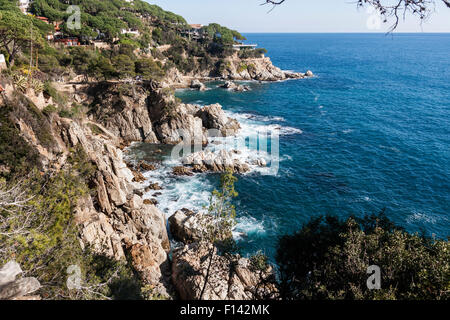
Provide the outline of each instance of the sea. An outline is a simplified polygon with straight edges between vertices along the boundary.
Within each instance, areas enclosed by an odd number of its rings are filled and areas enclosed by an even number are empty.
[[[229,116],[236,118],[241,124],[240,136],[248,137],[276,131],[276,136],[268,135],[269,146],[277,138],[277,160],[274,171],[271,167],[272,148],[259,156],[267,158],[267,167],[252,165],[249,173],[238,175],[236,189],[239,195],[234,199],[237,215],[237,224],[234,231],[235,238],[244,257],[261,251],[273,260],[276,253],[278,238],[296,232],[312,217],[329,214],[344,218],[352,215],[361,216],[384,212],[390,219],[410,232],[415,232],[437,238],[448,238],[450,228],[450,34],[394,34],[246,34],[247,43],[256,43],[261,48],[266,48],[273,63],[283,70],[302,72],[310,70],[316,75],[312,78],[277,82],[246,82],[252,91],[236,92],[218,88],[218,83],[207,83],[208,91],[178,90],[176,94],[183,102],[201,105],[220,103]],[[164,190],[147,192],[144,197],[157,199],[159,207],[168,217],[181,208],[203,210],[209,202],[211,191],[219,186],[220,174],[197,174],[192,177],[175,177],[169,173],[172,167],[179,164],[179,160],[171,157],[171,147],[143,144],[134,144],[127,156],[137,161],[143,159],[161,163],[157,170],[144,173],[149,182],[159,182]],[[258,152],[248,142],[238,150],[241,157],[251,162],[258,157]],[[220,149],[221,142],[210,143],[209,149]]]

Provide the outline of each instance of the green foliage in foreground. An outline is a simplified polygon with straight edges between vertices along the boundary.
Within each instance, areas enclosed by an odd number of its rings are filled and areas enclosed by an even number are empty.
[[[334,217],[324,217],[314,218],[295,234],[282,237],[278,243],[277,260],[280,269],[282,297],[286,299],[396,299],[402,300],[427,299],[449,299],[450,285],[450,248],[447,240],[434,240],[408,233],[395,226],[383,214],[359,219],[352,217],[344,221]],[[381,267],[381,290],[369,290],[366,285],[368,277],[367,268],[372,265]]]

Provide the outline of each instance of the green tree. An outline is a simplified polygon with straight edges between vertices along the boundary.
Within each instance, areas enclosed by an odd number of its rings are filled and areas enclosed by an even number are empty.
[[[111,63],[109,59],[101,55],[98,55],[97,59],[94,60],[90,62],[89,67],[89,73],[88,71],[89,76],[96,78],[94,79],[99,79],[104,78],[102,79],[107,80],[113,78],[115,74],[115,69]]]
[[[15,59],[20,52],[29,47],[32,42],[34,46],[42,46],[44,42],[42,35],[41,30],[35,26],[34,18],[24,15],[20,11],[14,10],[0,10],[0,46],[8,53],[8,61],[10,65],[13,65]]]
[[[97,60],[97,52],[93,50],[88,50],[82,47],[70,47],[70,52],[72,59],[72,65],[75,71],[79,74],[84,75],[86,83],[88,80],[88,76],[90,75],[91,69],[90,71],[91,62]]]

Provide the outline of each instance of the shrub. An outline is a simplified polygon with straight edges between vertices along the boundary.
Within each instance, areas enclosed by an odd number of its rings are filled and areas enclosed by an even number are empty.
[[[254,271],[259,271],[263,272],[266,271],[269,265],[268,261],[268,257],[260,251],[250,257],[250,268]]]
[[[1,197],[0,212],[0,265],[13,259],[18,262],[25,271],[39,280],[42,286],[38,293],[45,299],[91,299],[118,298],[140,298],[140,283],[136,280],[133,271],[125,261],[116,261],[93,253],[87,248],[82,250],[78,237],[78,229],[74,222],[73,211],[78,201],[88,190],[78,173],[70,171],[42,177],[35,172],[15,185],[7,185],[4,181],[0,181],[0,193]],[[76,266],[80,268],[82,281],[81,288],[69,290],[66,284],[69,275],[67,271],[69,266]],[[131,294],[138,291],[138,296]],[[18,201],[20,206],[15,205]]]

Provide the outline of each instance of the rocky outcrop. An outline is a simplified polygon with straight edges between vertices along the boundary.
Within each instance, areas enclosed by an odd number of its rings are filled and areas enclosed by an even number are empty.
[[[206,89],[206,88],[205,84],[204,84],[198,80],[196,79],[195,79],[191,82],[190,87],[190,88],[195,89],[199,91],[205,91]]]
[[[204,243],[197,242],[175,249],[173,253],[172,276],[173,283],[179,294],[181,299],[188,300],[246,300],[275,298],[277,290],[273,283],[275,279],[272,270],[269,266],[263,270],[258,270],[253,267],[249,259],[243,258],[237,255],[232,255],[222,256],[217,254],[217,249]],[[211,258],[212,259],[211,268],[208,274],[208,266]]]
[[[37,291],[41,286],[39,282],[36,278],[32,277],[28,277],[16,278],[22,274],[22,270],[17,262],[13,261],[8,261],[0,270],[0,300],[40,300],[40,296],[28,296]]]
[[[312,71],[308,70],[305,74],[306,77],[313,77],[314,75]]]
[[[209,105],[202,108],[195,115],[200,118],[202,121],[203,126],[207,129],[215,129],[219,131],[221,136],[231,136],[236,135],[239,129],[241,128],[239,122],[236,120],[226,116],[220,104],[212,104],[214,105]]]
[[[172,173],[176,176],[193,176],[192,169],[187,167],[181,166],[177,166],[172,169]]]
[[[163,88],[160,84],[152,83],[126,84],[110,83],[102,83],[85,90],[88,97],[95,92],[101,92],[92,99],[90,115],[90,120],[100,124],[96,128],[110,138],[116,137],[127,143],[137,141],[152,143],[177,144],[183,141],[192,144],[207,144],[207,129],[217,129],[228,135],[235,134],[240,127],[236,120],[226,117],[220,105],[208,106],[202,109],[198,106],[194,105],[179,103],[167,88]],[[199,81],[194,79],[193,84],[205,86]]]
[[[141,161],[138,163],[138,167],[142,170],[147,171],[152,171],[156,170],[156,166],[153,164],[146,163],[145,161]]]
[[[244,173],[249,171],[249,166],[236,157],[234,152],[224,150],[214,153],[208,150],[205,150],[191,154],[183,158],[182,161],[183,165],[190,166],[194,172],[224,172],[228,170],[238,173]]]
[[[208,138],[206,130],[210,129],[216,129],[225,134],[231,135],[236,133],[240,127],[237,121],[226,116],[220,105],[207,106],[203,108],[197,105],[179,103],[171,96],[164,95],[164,89],[153,90],[149,97],[150,103],[149,110],[153,120],[153,124],[156,135],[159,141],[166,144],[177,144],[183,141],[190,144],[201,145],[207,144]]]
[[[171,110],[159,121],[155,125],[156,133],[161,143],[170,144],[177,144],[183,141],[192,144],[207,144],[207,138],[205,130],[204,131],[202,120],[195,115],[198,109],[197,106],[186,104],[178,104],[180,105],[173,106]]]

